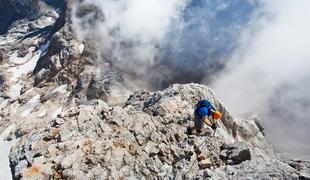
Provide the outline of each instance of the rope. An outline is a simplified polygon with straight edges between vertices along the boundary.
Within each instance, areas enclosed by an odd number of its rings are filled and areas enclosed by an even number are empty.
[[[194,164],[196,163],[197,159],[197,157],[194,162],[192,164],[189,169],[184,175],[186,175],[191,171]],[[205,140],[196,148],[200,148],[203,144],[204,148],[206,144],[205,143],[206,141]],[[216,119],[215,121],[214,119],[215,118],[212,119],[213,123],[217,123]],[[216,128],[214,131],[213,138],[215,136]]]
[[[185,171],[187,172],[183,175],[186,175],[191,171],[194,164],[196,163],[197,159],[197,157],[195,160],[191,165],[188,171]],[[197,148],[197,149],[201,147],[203,145],[205,148],[205,139]]]
[[[194,164],[196,163],[197,159],[197,157],[195,160],[191,165],[189,169],[185,172],[184,176],[186,176],[192,169]],[[189,153],[193,153],[191,151],[187,153],[183,156],[183,157],[179,159],[175,162],[172,164],[174,165],[180,161],[181,160],[187,157],[188,157]],[[213,124],[214,122],[216,126],[218,126],[217,122],[218,123],[212,116],[210,119],[210,120]],[[197,149],[201,147],[202,146],[204,146],[204,149],[206,144],[204,143],[206,142],[205,139],[197,148]],[[214,132],[212,137],[215,137],[216,129],[213,130]],[[190,156],[192,156],[191,154]]]
[[[193,155],[193,152],[191,151],[188,152],[184,154],[186,155],[184,155],[175,161],[173,164],[174,166],[176,164],[183,159],[184,159]],[[204,144],[204,140],[203,142],[196,148],[199,148]]]

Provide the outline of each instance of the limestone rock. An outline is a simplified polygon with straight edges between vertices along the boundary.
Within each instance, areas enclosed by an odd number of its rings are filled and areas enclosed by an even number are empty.
[[[206,86],[196,84],[178,85],[172,86],[165,90],[156,92],[139,91],[132,94],[124,106],[110,106],[101,100],[93,100],[88,103],[74,106],[65,110],[55,119],[51,121],[47,126],[23,135],[20,143],[14,147],[10,156],[12,167],[15,173],[15,177],[26,177],[26,171],[31,166],[40,167],[44,164],[48,164],[43,169],[48,178],[59,176],[71,179],[81,178],[85,179],[102,178],[135,178],[139,179],[184,177],[191,178],[237,178],[241,173],[245,177],[257,179],[274,177],[279,178],[292,178],[299,177],[297,170],[271,156],[263,155],[265,151],[256,151],[253,146],[257,139],[250,143],[245,140],[235,139],[229,126],[219,123],[219,130],[215,137],[208,135],[203,136],[186,134],[187,127],[193,125],[192,117],[194,106],[200,96],[207,96],[218,106],[220,102],[215,98],[211,90]],[[232,121],[241,122],[241,119],[236,120],[228,114],[225,115]],[[262,145],[266,141],[262,141],[258,145]],[[206,168],[211,170],[205,173]],[[222,111],[227,111],[222,107]]]
[[[204,169],[209,168],[212,166],[212,162],[208,159],[204,159],[200,161],[199,160],[198,166],[199,164],[200,169]]]
[[[224,148],[221,152],[221,156],[220,156],[222,160],[227,161],[227,164],[234,165],[239,164],[244,161],[249,160],[251,160],[251,154],[250,150],[245,143],[239,142],[237,142],[232,145],[228,147],[224,147]]]
[[[298,171],[297,173],[299,177],[299,179],[304,179],[302,180],[310,179],[310,162],[306,161],[298,160],[289,160],[285,161],[287,163],[292,167]]]

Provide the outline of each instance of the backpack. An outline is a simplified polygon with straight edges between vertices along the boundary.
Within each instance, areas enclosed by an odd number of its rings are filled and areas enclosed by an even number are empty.
[[[199,101],[196,105],[196,109],[203,108],[201,107],[206,107],[210,110],[211,109],[215,111],[215,109],[213,105],[207,100],[203,100]]]

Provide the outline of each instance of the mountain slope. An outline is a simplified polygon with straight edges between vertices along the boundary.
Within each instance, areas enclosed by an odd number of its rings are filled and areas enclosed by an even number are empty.
[[[3,30],[4,34],[0,36],[0,142],[0,151],[3,156],[0,160],[0,164],[7,173],[0,171],[0,179],[7,179],[11,172],[14,179],[107,179],[192,179],[196,178],[223,179],[309,179],[309,163],[305,161],[282,161],[277,158],[271,146],[267,143],[263,134],[263,128],[257,115],[250,113],[234,118],[217,98],[209,87],[197,84],[175,84],[164,90],[154,92],[143,89],[149,88],[136,75],[121,71],[112,65],[108,59],[104,59],[97,53],[94,39],[79,40],[72,26],[71,11],[71,0],[66,3],[54,3],[50,1],[36,1],[26,0],[21,4],[15,4],[14,8],[23,11],[17,21],[11,19]],[[206,97],[224,114],[214,137],[212,130],[207,128],[205,133],[190,135],[186,134],[187,127],[192,126],[194,106],[197,101]],[[27,15],[28,10],[37,15],[31,18]],[[11,8],[13,3],[9,3],[1,8]],[[33,9],[27,7],[34,2]],[[84,14],[88,12],[86,7]]]
[[[15,177],[47,179],[51,177],[55,178],[76,179],[108,179],[133,178],[138,179],[183,178],[191,178],[195,177],[217,179],[237,178],[256,179],[272,178],[287,179],[298,179],[298,171],[290,166],[276,159],[271,148],[266,142],[262,133],[257,126],[257,116],[250,116],[240,119],[233,118],[220,102],[215,98],[213,93],[208,87],[196,84],[189,84],[185,85],[174,85],[163,91],[154,92],[142,91],[136,92],[129,97],[124,106],[109,106],[101,100],[96,100],[77,106],[73,106],[59,115],[56,119],[50,121],[46,127],[32,131],[28,134],[23,136],[17,146],[13,147],[10,157]],[[193,124],[192,118],[193,108],[196,102],[200,97],[208,97],[224,115],[219,128],[213,138],[210,128],[205,134],[197,135],[186,135],[186,128]]]

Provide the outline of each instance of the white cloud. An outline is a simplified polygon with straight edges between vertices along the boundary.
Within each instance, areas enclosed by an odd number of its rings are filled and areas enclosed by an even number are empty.
[[[306,115],[310,115],[310,106],[304,103],[309,103],[308,93],[310,89],[310,71],[309,72],[310,64],[310,21],[306,21],[306,17],[310,17],[310,1],[304,0],[297,1],[289,0],[284,1],[274,0],[272,1],[265,1],[264,11],[265,15],[263,19],[251,19],[255,24],[246,32],[251,34],[245,35],[241,45],[229,62],[227,68],[216,80],[213,85],[217,93],[223,100],[230,109],[237,113],[248,111],[258,111],[264,114],[264,121],[269,131],[269,135],[271,140],[278,145],[278,148],[301,153],[309,152],[309,146],[305,146],[301,148],[287,144],[288,141],[293,141],[298,144],[303,144],[310,143],[310,138],[307,131],[310,129],[310,123],[305,119]],[[308,136],[307,139],[301,136]],[[300,124],[303,128],[298,127]],[[293,128],[296,124],[297,128]]]
[[[78,25],[76,26],[81,37],[83,38],[96,36],[99,46],[100,53],[108,59],[113,60],[113,64],[122,69],[128,71],[133,71],[139,74],[144,74],[148,66],[153,64],[155,56],[158,50],[157,48],[162,42],[170,28],[171,22],[180,20],[179,17],[186,3],[186,0],[150,0],[146,1],[136,0],[87,0],[84,4],[92,4],[98,7],[102,12],[104,17],[104,21],[96,23],[96,26],[89,27],[89,29],[83,29]],[[81,23],[81,20],[75,18],[75,23],[77,24]]]

